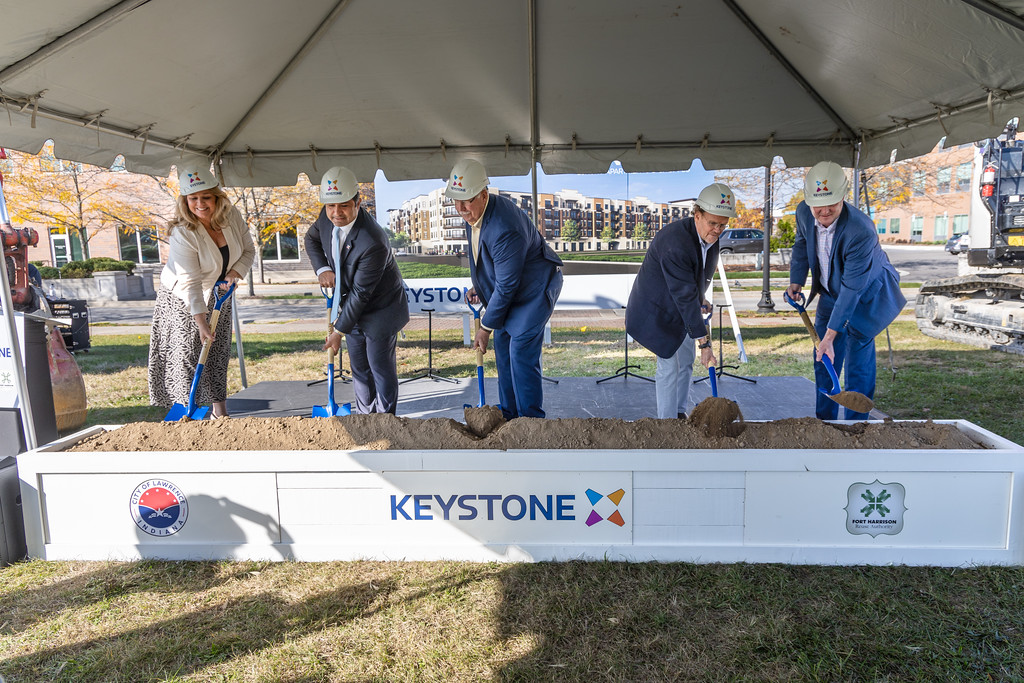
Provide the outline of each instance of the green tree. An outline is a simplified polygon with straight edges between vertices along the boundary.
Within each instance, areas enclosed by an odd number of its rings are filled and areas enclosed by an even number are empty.
[[[567,219],[563,224],[561,230],[561,239],[565,242],[576,242],[580,241],[581,235],[581,231],[578,223],[573,219]]]
[[[610,243],[616,239],[616,234],[614,230],[610,225],[606,225],[601,233],[601,240],[606,243]]]
[[[783,218],[777,222],[774,233],[770,239],[770,249],[775,252],[781,248],[791,248],[795,243],[796,236],[795,227],[795,221],[789,218]]]
[[[636,241],[642,241],[649,240],[651,237],[650,230],[646,223],[643,222],[639,222],[634,229],[633,234],[633,239]]]

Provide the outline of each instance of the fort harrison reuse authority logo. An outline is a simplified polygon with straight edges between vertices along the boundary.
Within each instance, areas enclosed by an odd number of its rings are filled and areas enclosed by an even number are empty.
[[[871,484],[856,482],[848,488],[848,496],[846,528],[850,534],[868,534],[874,537],[880,534],[896,535],[902,531],[904,522],[904,514],[907,509],[904,504],[906,492],[904,486],[898,483],[882,483],[877,479]]]

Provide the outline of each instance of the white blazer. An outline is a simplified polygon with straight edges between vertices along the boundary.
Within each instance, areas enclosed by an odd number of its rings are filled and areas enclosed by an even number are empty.
[[[177,224],[171,231],[169,239],[169,256],[160,278],[161,283],[189,306],[191,315],[205,313],[207,309],[207,297],[221,271],[223,263],[219,248],[205,229],[191,230]],[[255,246],[238,208],[232,207],[223,233],[229,250],[228,271],[235,270],[244,277],[250,270],[255,256]]]

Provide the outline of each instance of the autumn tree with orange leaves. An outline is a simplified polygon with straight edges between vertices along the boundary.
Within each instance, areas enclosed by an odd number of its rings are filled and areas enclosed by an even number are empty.
[[[166,181],[149,176],[111,170],[85,164],[63,161],[54,157],[52,143],[48,142],[38,156],[9,150],[5,173],[5,193],[12,224],[34,226],[45,234],[54,229],[74,237],[81,246],[83,259],[90,258],[89,241],[104,230],[141,231],[164,225],[173,211],[174,192]]]

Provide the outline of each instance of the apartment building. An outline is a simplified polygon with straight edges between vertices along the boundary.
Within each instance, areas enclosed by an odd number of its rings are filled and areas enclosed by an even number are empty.
[[[645,250],[656,233],[669,223],[689,216],[693,209],[694,199],[681,200],[668,203],[656,203],[642,196],[627,200],[585,196],[574,190],[563,190],[557,193],[538,193],[538,229],[556,252],[593,252],[605,250]],[[433,254],[456,254],[466,252],[468,248],[462,220],[455,209],[454,201],[444,196],[444,189],[440,188],[408,200],[400,208],[389,211],[389,226],[393,232],[407,234],[411,241],[409,249],[412,253]],[[508,199],[533,218],[532,193],[496,189],[492,187],[488,190]],[[571,239],[562,231],[575,223],[578,239]]]

